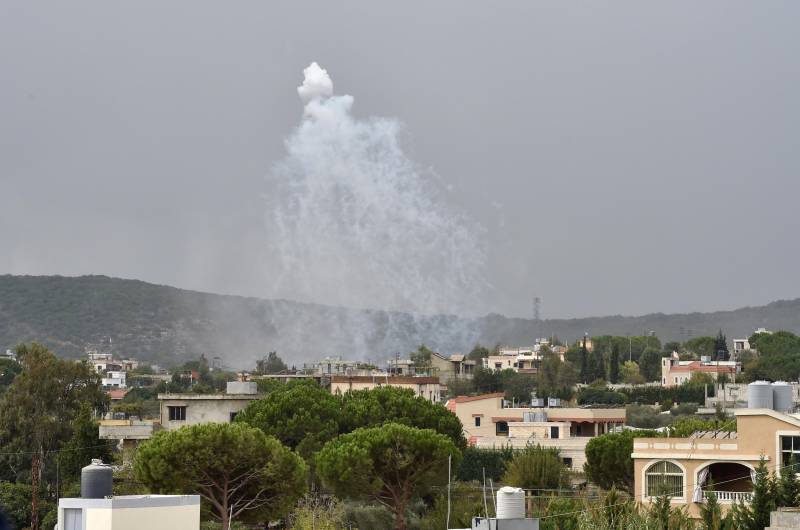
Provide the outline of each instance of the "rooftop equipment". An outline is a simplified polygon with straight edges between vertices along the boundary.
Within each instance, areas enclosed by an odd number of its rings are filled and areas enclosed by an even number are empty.
[[[101,499],[112,496],[112,490],[113,472],[111,466],[104,464],[101,459],[92,459],[91,464],[81,469],[81,497],[87,499]]]
[[[773,409],[773,392],[772,385],[766,381],[756,381],[748,384],[748,408],[760,408]]]
[[[792,387],[788,382],[779,381],[772,384],[773,398],[773,410],[783,413],[789,413],[793,406],[793,396]]]

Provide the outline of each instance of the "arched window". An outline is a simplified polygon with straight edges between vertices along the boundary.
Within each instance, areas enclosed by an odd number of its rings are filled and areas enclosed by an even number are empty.
[[[666,494],[672,497],[682,497],[684,489],[684,474],[680,467],[671,462],[665,461],[660,461],[651,465],[646,472],[646,488],[647,496],[654,497]]]

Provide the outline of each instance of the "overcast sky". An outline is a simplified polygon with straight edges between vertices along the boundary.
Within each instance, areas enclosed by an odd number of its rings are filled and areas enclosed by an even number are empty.
[[[449,191],[445,200],[486,230],[490,291],[484,310],[530,317],[532,296],[541,296],[543,317],[697,311],[739,307],[799,296],[800,190],[800,3],[795,1],[641,2],[371,2],[36,2],[9,0],[0,3],[0,274],[104,274],[221,293],[270,296],[265,207],[269,169],[285,155],[284,139],[297,124],[303,110],[296,92],[305,66],[315,60],[330,72],[337,92],[354,95],[356,116],[388,116],[402,121],[404,148],[414,162],[439,176]]]

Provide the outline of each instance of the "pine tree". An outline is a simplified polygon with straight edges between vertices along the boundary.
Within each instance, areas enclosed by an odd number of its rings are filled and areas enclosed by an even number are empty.
[[[620,378],[620,354],[618,345],[614,344],[611,352],[609,364],[609,381],[612,383],[618,383]]]
[[[708,494],[705,503],[700,505],[700,512],[703,530],[721,530],[723,527],[723,521],[720,506],[714,490],[714,483],[712,478],[708,484]]]
[[[787,466],[781,469],[780,473],[780,477],[777,483],[777,493],[776,498],[777,506],[782,507],[796,507],[800,506],[800,482],[797,477],[798,468],[795,462],[794,456],[792,456]]]

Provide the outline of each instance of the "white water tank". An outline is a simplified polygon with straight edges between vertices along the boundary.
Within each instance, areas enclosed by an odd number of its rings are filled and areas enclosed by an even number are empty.
[[[771,383],[764,381],[756,381],[748,384],[748,408],[760,408],[773,409],[773,391]]]
[[[525,518],[525,494],[524,490],[520,488],[510,487],[506,486],[501,488],[497,491],[496,519],[521,519]]]
[[[787,413],[793,408],[793,398],[792,387],[788,382],[778,381],[772,384],[773,396],[773,409],[779,412]]]

